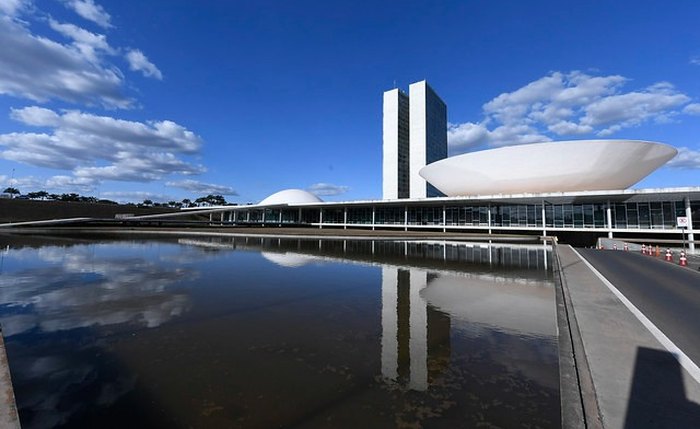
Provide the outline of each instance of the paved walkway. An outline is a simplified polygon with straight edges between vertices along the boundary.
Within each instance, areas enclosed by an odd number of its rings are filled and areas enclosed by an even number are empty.
[[[586,264],[570,246],[558,246],[562,272],[578,328],[576,333],[580,338],[584,350],[574,350],[578,361],[585,359],[583,367],[588,367],[587,375],[592,382],[597,409],[604,429],[630,428],[700,428],[700,385],[679,362]]]

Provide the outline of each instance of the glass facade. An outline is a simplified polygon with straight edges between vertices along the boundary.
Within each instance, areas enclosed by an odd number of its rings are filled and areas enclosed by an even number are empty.
[[[479,227],[537,229],[543,229],[543,204],[516,204],[460,205],[452,203],[448,205],[417,205],[397,206],[393,205],[335,206],[316,208],[260,209],[236,210],[232,220],[239,223],[301,224],[315,224],[382,225],[397,225],[435,227]],[[654,229],[663,230],[676,229],[676,216],[686,216],[685,201],[664,201],[660,202],[615,202],[610,204],[613,229]],[[566,228],[587,229],[607,229],[607,203],[563,204],[548,204],[544,204],[544,226],[548,229]],[[700,230],[700,202],[691,202],[693,229]]]
[[[403,207],[377,207],[375,210],[375,224],[404,224],[404,220],[405,210]]]
[[[398,139],[398,169],[397,173],[398,189],[398,198],[408,198],[410,185],[409,182],[409,125],[410,121],[409,114],[409,97],[404,93],[398,90],[398,129],[397,133]]]
[[[365,224],[372,223],[372,207],[349,207],[348,210],[348,215],[347,222],[351,224]]]
[[[616,228],[641,229],[672,229],[676,227],[676,220],[677,216],[685,216],[685,203],[681,201],[674,202],[625,203],[614,203],[611,208],[613,213],[613,223]]]
[[[431,87],[426,84],[426,131],[426,156],[425,165],[443,159],[447,157],[447,134],[445,131],[447,128],[447,122],[446,105],[432,89]],[[442,193],[429,183],[426,183],[426,197],[432,197],[443,196]]]

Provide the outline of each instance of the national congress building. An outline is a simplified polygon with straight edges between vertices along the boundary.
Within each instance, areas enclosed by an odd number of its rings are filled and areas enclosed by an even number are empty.
[[[281,191],[254,205],[221,207],[219,220],[223,224],[281,226],[311,226],[321,228],[356,228],[479,232],[493,234],[516,233],[521,234],[556,235],[570,242],[592,245],[598,237],[688,239],[690,250],[694,252],[694,231],[700,229],[700,186],[656,189],[631,189],[632,186],[674,157],[678,153],[672,146],[652,142],[629,140],[586,140],[542,143],[505,147],[447,157],[447,128],[445,104],[425,80],[410,85],[408,95],[398,89],[386,91],[383,98],[383,199],[336,202],[324,202],[312,193],[297,189]]]

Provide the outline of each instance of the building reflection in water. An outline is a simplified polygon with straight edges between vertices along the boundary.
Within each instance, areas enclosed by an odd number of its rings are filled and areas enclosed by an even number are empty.
[[[427,287],[429,276],[428,271],[417,269],[404,269],[385,265],[382,269],[382,329],[381,352],[382,375],[386,381],[402,384],[413,390],[423,391],[428,388],[430,378],[438,374],[429,374],[429,369],[438,372],[447,365],[450,352],[450,320],[448,316],[432,308],[421,295],[421,291]]]
[[[478,265],[482,267],[496,268],[519,269],[527,277],[532,277],[530,270],[541,271],[548,271],[551,254],[551,246],[544,244],[517,244],[449,241],[406,240],[351,240],[329,239],[286,239],[263,237],[223,237],[183,238],[178,239],[179,244],[198,247],[207,251],[237,250],[242,251],[261,251],[265,258],[278,265],[286,267],[298,267],[312,263],[327,261],[354,261],[382,265],[388,263],[401,266],[415,266],[432,270],[471,271],[464,264]]]
[[[288,240],[253,237],[214,237],[205,239],[180,237],[176,243],[120,242],[62,247],[19,248],[4,260],[3,286],[0,290],[0,319],[14,360],[13,378],[25,427],[54,427],[87,420],[94,412],[125,427],[144,418],[163,419],[160,426],[171,427],[170,418],[188,427],[245,427],[288,426],[303,417],[337,427],[380,427],[395,426],[416,427],[440,417],[442,427],[473,427],[488,420],[501,427],[530,426],[548,427],[558,422],[558,382],[553,290],[547,283],[546,262],[550,249],[544,245],[515,246],[475,243],[375,240]],[[161,415],[152,414],[153,409],[168,410]],[[250,420],[225,420],[232,415]]]

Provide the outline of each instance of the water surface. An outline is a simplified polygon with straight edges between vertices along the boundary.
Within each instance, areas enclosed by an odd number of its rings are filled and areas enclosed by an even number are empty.
[[[497,246],[434,242],[299,240],[248,238],[184,238],[165,240],[30,239],[4,236],[0,265],[0,316],[23,428],[192,427],[396,427],[415,428],[500,427],[559,427],[559,397],[554,292],[544,246]]]

